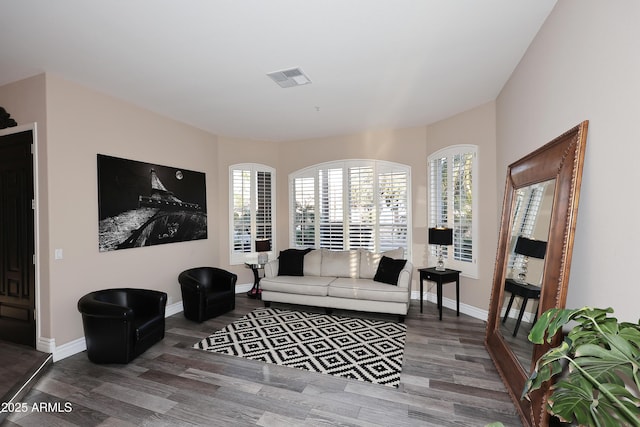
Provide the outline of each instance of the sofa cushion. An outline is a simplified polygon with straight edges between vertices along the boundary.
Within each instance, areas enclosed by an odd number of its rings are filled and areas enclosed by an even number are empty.
[[[383,256],[379,263],[377,271],[374,277],[374,281],[395,285],[397,285],[399,275],[406,263],[406,260],[402,259],[393,259],[386,256]]]
[[[322,251],[321,276],[338,277],[349,277],[356,278],[358,274],[359,254],[359,250],[335,251],[323,249]]]
[[[286,249],[288,250],[281,251],[279,257],[279,263],[278,276],[303,276],[304,256],[312,249]]]
[[[312,250],[304,256],[304,264],[303,268],[304,276],[321,276],[321,272],[322,250]]]
[[[360,250],[359,278],[369,279],[373,279],[377,271],[378,265],[383,255],[393,259],[399,259],[404,258],[404,248],[398,248],[380,253],[375,253],[364,250]]]
[[[338,278],[329,285],[328,291],[328,295],[332,297],[374,301],[395,302],[407,303],[409,300],[409,294],[407,289],[376,282],[368,279]]]
[[[333,277],[309,276],[299,277],[301,276],[280,276],[273,278],[263,278],[260,282],[260,287],[265,291],[283,292],[284,293],[308,295],[321,296],[327,296],[328,292],[327,290],[328,286],[335,278]]]

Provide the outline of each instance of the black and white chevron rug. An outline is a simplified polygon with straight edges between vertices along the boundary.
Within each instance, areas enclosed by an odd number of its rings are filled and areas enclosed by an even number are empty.
[[[399,386],[406,332],[406,325],[398,323],[271,308],[259,308],[199,342],[194,344],[194,348],[241,357],[254,360],[347,378],[395,387]]]

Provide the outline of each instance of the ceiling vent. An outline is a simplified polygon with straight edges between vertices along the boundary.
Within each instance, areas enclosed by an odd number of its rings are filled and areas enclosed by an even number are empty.
[[[272,72],[267,74],[268,78],[269,77],[281,87],[286,88],[309,84],[312,82],[307,75],[299,67],[290,69]]]

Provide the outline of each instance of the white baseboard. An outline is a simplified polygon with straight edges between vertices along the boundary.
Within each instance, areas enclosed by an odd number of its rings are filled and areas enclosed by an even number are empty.
[[[36,344],[36,349],[39,351],[47,353],[53,353],[55,349],[55,339],[47,338],[43,337],[39,337]]]
[[[60,346],[55,347],[53,354],[53,363],[76,354],[86,350],[86,342],[84,336],[82,337]]]
[[[165,317],[168,317],[181,312],[183,311],[183,307],[182,300],[175,303],[166,306],[165,311]]]

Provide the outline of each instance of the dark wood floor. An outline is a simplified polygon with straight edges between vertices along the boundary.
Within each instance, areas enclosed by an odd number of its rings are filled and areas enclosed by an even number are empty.
[[[435,304],[425,304],[425,312],[420,315],[418,304],[413,305],[406,320],[408,328],[401,383],[398,389],[191,349],[195,342],[260,306],[261,302],[238,295],[236,311],[200,324],[186,321],[181,313],[167,319],[166,338],[128,365],[95,365],[88,361],[84,352],[55,363],[22,400],[30,408],[27,412],[10,414],[6,426],[132,426],[136,425],[277,426],[305,425],[376,426],[483,426],[492,421],[502,421],[506,427],[522,425],[498,375],[483,345],[484,322],[445,309],[442,321],[438,321]],[[33,404],[40,404],[49,403],[47,410],[40,412],[32,411]]]
[[[29,347],[8,342],[0,341],[0,402],[7,402],[22,395],[22,389],[24,385],[29,386],[29,381],[31,377],[38,374],[40,369],[45,368],[51,363],[51,355],[37,351]]]

